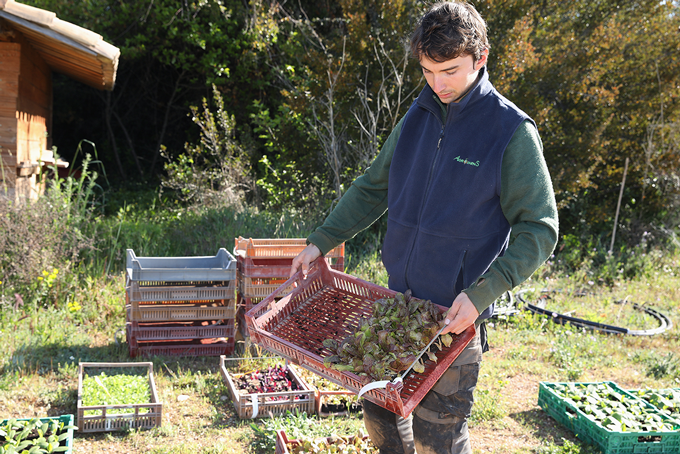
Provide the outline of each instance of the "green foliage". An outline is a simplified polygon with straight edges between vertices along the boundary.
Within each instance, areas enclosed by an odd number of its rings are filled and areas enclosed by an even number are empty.
[[[489,388],[478,386],[474,394],[474,402],[470,419],[470,423],[478,423],[502,420],[508,413],[507,406],[503,402],[503,390],[505,386],[505,382],[499,381],[497,387]]]
[[[66,441],[71,435],[68,431],[74,429],[78,430],[76,426],[66,424],[62,421],[55,419],[42,420],[39,418],[31,419],[11,419],[3,421],[0,425],[0,435],[2,442],[0,449],[0,454],[17,454],[24,453],[35,454],[65,452],[73,448],[66,446]]]
[[[660,355],[654,352],[639,352],[634,355],[635,361],[643,364],[646,369],[646,375],[656,379],[671,378],[680,379],[680,359],[670,352],[665,355]]]
[[[674,226],[677,210],[668,209],[677,204],[678,186],[677,136],[678,124],[678,79],[680,60],[677,56],[678,36],[675,32],[678,2],[647,0],[636,2],[601,1],[547,2],[538,5],[523,1],[512,2],[512,8],[494,8],[496,1],[477,1],[493,22],[498,22],[504,29],[496,34],[498,40],[491,43],[498,58],[492,61],[490,74],[500,91],[526,111],[536,120],[545,148],[545,156],[553,178],[560,210],[561,230],[569,234],[601,235],[611,230],[626,156],[630,158],[620,220],[624,242],[634,246],[644,231],[663,232],[658,226]]]
[[[87,407],[94,406],[124,405],[147,404],[151,402],[151,395],[148,378],[143,375],[136,375],[124,373],[107,374],[103,370],[99,375],[86,375],[83,379],[82,405]],[[108,413],[122,414],[136,412],[132,406],[127,408],[109,409]],[[87,410],[85,415],[101,415],[101,410]],[[143,413],[149,410],[141,408],[139,413]]]
[[[565,381],[578,381],[596,355],[598,350],[597,348],[598,340],[595,336],[587,332],[574,329],[567,325],[561,329],[556,327],[556,337],[551,343],[549,351],[549,359],[554,364]]]
[[[537,454],[581,454],[593,452],[600,452],[596,448],[588,449],[588,447],[582,448],[581,446],[563,438],[562,439],[562,444],[554,444],[546,442],[538,449]]]
[[[627,246],[620,246],[613,251],[609,251],[609,245],[603,237],[587,236],[584,231],[582,235],[564,234],[558,243],[556,252],[547,263],[550,272],[563,272],[573,276],[574,280],[583,284],[592,281],[609,285],[620,279],[629,279],[635,276],[649,276],[661,267],[662,257],[659,245],[659,239],[654,240],[653,234],[644,231],[638,244]],[[672,249],[673,245],[667,246]]]
[[[234,139],[234,118],[225,111],[223,98],[215,85],[213,85],[213,100],[216,110],[214,114],[210,109],[207,100],[203,98],[203,109],[200,113],[196,107],[191,107],[192,120],[201,129],[200,142],[194,145],[185,144],[185,153],[180,155],[175,159],[165,154],[168,161],[165,165],[166,176],[162,180],[162,187],[175,190],[180,201],[186,204],[196,204],[200,206],[219,205],[238,205],[244,197],[244,193],[252,188],[249,182],[247,163],[247,154]]]
[[[71,271],[80,265],[83,255],[92,250],[94,241],[89,228],[95,207],[97,172],[89,169],[93,162],[89,154],[85,157],[79,178],[49,178],[43,174],[48,183],[45,195],[35,200],[28,200],[16,203],[4,198],[0,199],[0,251],[0,273],[3,277],[0,297],[18,307],[25,303],[36,305],[56,304],[60,292],[64,292],[73,284]]]

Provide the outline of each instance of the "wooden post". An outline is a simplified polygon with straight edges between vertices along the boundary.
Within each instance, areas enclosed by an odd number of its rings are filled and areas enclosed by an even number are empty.
[[[609,254],[612,254],[614,245],[620,208],[621,203],[624,190],[627,172],[629,160],[628,156],[625,161],[624,171],[617,205],[614,224],[611,242],[609,250]]]

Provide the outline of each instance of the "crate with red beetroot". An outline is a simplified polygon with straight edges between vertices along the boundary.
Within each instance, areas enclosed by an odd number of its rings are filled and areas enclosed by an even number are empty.
[[[279,288],[285,288],[293,283],[298,284],[290,294],[278,300],[271,295],[248,312],[245,317],[252,342],[357,394],[364,390],[363,397],[378,405],[404,417],[408,416],[473,338],[475,334],[475,327],[471,326],[459,335],[452,335],[448,344],[422,357],[418,373],[405,371],[403,379],[383,382],[381,386],[370,389],[363,388],[367,383],[366,378],[352,371],[331,366],[324,360],[337,354],[328,344],[341,342],[356,331],[372,316],[375,302],[380,299],[397,297],[397,292],[330,268],[325,261],[317,259],[311,266],[305,279],[300,270]],[[440,318],[447,308],[433,305]]]
[[[312,414],[314,410],[315,400],[314,392],[294,370],[286,365],[272,365],[256,368],[245,373],[232,373],[227,369],[225,356],[220,356],[220,371],[226,383],[233,403],[239,417],[243,419],[252,419],[260,417],[282,416],[288,411],[293,412],[297,411]]]

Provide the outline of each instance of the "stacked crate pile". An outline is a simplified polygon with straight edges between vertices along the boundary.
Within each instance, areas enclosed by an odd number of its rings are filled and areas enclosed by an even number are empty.
[[[126,292],[126,333],[130,356],[216,356],[233,354],[235,342],[235,319],[236,259],[222,247],[214,257],[136,257],[133,250],[127,249]]]
[[[288,280],[293,259],[307,246],[305,238],[289,239],[257,239],[238,237],[235,241],[234,255],[237,261],[237,314],[239,330],[244,337],[248,337],[244,317],[247,312],[272,293]],[[344,272],[344,260],[345,252],[343,243],[327,253],[324,257],[331,268]],[[292,291],[292,287],[287,287],[274,297],[280,299]]]

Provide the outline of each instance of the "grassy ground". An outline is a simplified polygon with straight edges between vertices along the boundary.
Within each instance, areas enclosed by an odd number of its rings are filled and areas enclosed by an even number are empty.
[[[598,450],[582,443],[536,405],[539,381],[614,381],[624,388],[657,388],[680,387],[680,331],[675,323],[672,329],[655,336],[604,335],[555,324],[544,317],[522,312],[516,315],[493,319],[489,325],[490,351],[485,355],[470,427],[475,453],[590,453]],[[124,287],[121,275],[91,280],[74,291],[74,299],[81,307],[41,307],[35,310],[6,304],[1,313],[0,336],[0,416],[5,417],[27,417],[76,413],[78,365],[82,361],[128,361],[127,348],[121,331],[124,326],[123,302]],[[163,407],[162,427],[156,429],[118,433],[76,434],[75,453],[265,453],[267,444],[265,432],[276,424],[266,419],[252,421],[239,419],[219,370],[219,358],[153,358],[154,372]],[[586,315],[596,310],[602,321],[613,324],[631,321],[640,329],[652,329],[657,321],[635,315],[631,305],[612,304],[613,301],[632,301],[654,307],[676,321],[680,319],[680,279],[672,266],[644,279],[617,283],[610,288],[584,283],[588,291],[584,292],[567,277],[539,276],[523,285],[525,297],[533,300],[542,294],[565,295],[548,300],[547,306]],[[290,421],[288,431],[294,431],[306,426],[315,426],[317,431],[354,433],[362,426],[361,415],[326,420],[310,416]],[[374,263],[355,268],[354,274],[380,281],[385,276]],[[231,367],[236,372],[238,360]]]

